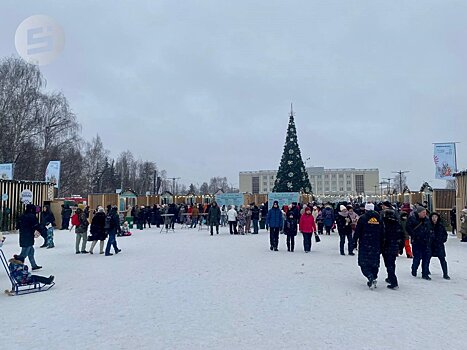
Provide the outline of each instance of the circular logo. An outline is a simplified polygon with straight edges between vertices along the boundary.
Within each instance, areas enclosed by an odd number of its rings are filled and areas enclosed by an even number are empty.
[[[2,196],[2,201],[7,201],[9,197],[7,193],[4,193]]]
[[[21,200],[23,204],[31,204],[33,200],[33,194],[31,190],[26,189],[21,192]]]
[[[15,44],[17,52],[23,59],[29,63],[41,66],[49,64],[54,61],[63,50],[65,43],[65,38],[63,30],[59,23],[49,16],[41,15],[34,15],[24,20],[17,28],[15,36]]]

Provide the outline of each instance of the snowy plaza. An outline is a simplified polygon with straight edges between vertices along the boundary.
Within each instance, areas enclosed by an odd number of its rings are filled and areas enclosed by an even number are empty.
[[[76,255],[74,251],[74,233],[67,231],[55,231],[55,249],[40,249],[36,241],[36,261],[43,267],[38,274],[56,276],[56,285],[47,292],[11,297],[4,295],[0,302],[4,323],[0,338],[1,348],[50,349],[356,349],[465,349],[466,336],[463,332],[467,319],[467,273],[465,267],[467,246],[451,236],[446,245],[451,281],[443,280],[438,260],[433,258],[431,264],[432,282],[410,276],[411,260],[403,256],[398,258],[397,267],[400,289],[395,292],[386,288],[384,264],[380,270],[377,290],[369,290],[357,264],[356,256],[339,256],[337,233],[322,237],[320,244],[313,242],[312,253],[304,254],[301,235],[297,236],[296,250],[292,253],[286,251],[284,235],[280,237],[279,252],[269,251],[269,234],[263,229],[259,235],[230,235],[227,228],[222,228],[219,235],[210,236],[206,230],[176,228],[175,232],[161,233],[159,229],[133,230],[133,236],[117,238],[121,254],[108,257],[98,254]],[[8,258],[19,251],[17,234],[10,234],[3,249]],[[0,278],[1,288],[8,288],[9,282],[4,271]]]

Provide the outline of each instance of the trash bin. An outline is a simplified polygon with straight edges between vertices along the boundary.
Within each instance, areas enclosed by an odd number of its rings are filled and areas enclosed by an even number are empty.
[[[134,222],[133,217],[126,217],[125,220],[128,224],[129,225],[129,229],[133,229],[133,226]]]

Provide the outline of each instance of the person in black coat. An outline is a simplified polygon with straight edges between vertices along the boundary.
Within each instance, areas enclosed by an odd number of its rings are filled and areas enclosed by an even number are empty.
[[[111,247],[114,247],[115,254],[121,253],[121,249],[118,248],[116,238],[117,233],[121,231],[120,222],[116,205],[115,207],[112,207],[110,213],[106,215],[110,217],[105,219],[110,222],[108,222],[108,227],[107,232],[109,236],[105,251],[105,256],[110,256],[114,255],[110,252]]]
[[[89,253],[93,255],[93,250],[98,241],[100,241],[100,254],[104,254],[104,242],[107,236],[105,229],[106,215],[103,207],[99,207],[96,214],[92,218],[90,229],[90,235],[87,241],[92,241],[91,247]]]
[[[365,213],[359,219],[355,230],[354,239],[355,247],[358,243],[358,265],[360,266],[362,273],[368,280],[367,284],[370,289],[376,288],[376,284],[380,265],[380,259],[383,236],[383,227],[380,216],[374,209],[374,205],[371,203],[367,203],[365,207]]]
[[[42,237],[44,237],[44,244],[40,247],[47,247],[47,249],[54,248],[53,234],[55,223],[55,218],[48,205],[46,205],[43,209],[41,216],[40,222],[41,232]]]
[[[457,227],[457,218],[456,207],[453,207],[450,212],[450,219],[452,230],[452,234],[455,235],[456,235]]]
[[[344,205],[340,205],[340,210],[336,217],[336,223],[338,231],[340,238],[340,254],[345,256],[344,250],[345,244],[345,240],[347,237],[348,247],[348,255],[354,255],[353,250],[352,227],[351,225],[352,221],[350,217],[347,209]]]
[[[34,258],[34,240],[36,236],[39,237],[40,235],[40,226],[38,220],[36,216],[36,206],[32,204],[28,204],[24,213],[19,219],[19,242],[21,249],[20,256],[24,258],[28,257],[32,267],[32,270],[36,270],[42,268],[36,262]]]
[[[286,236],[286,240],[287,248],[288,251],[292,252],[294,251],[295,237],[297,234],[298,228],[297,226],[298,222],[293,211],[292,213],[292,211],[288,213],[287,218],[284,225],[284,232]]]
[[[66,205],[62,205],[61,215],[62,217],[62,221],[61,230],[68,230],[69,226],[70,219],[72,215],[72,210],[67,203]]]
[[[390,203],[386,201],[382,205],[381,220],[383,224],[383,238],[382,253],[388,276],[385,282],[389,283],[388,288],[393,289],[398,288],[398,282],[395,271],[396,269],[396,259],[398,255],[400,246],[404,239],[404,234],[398,216]]]
[[[422,278],[426,280],[432,280],[429,276],[429,267],[431,256],[431,246],[433,235],[433,230],[429,219],[427,216],[427,210],[422,206],[417,206],[416,212],[407,219],[406,229],[411,238],[412,248],[413,253],[412,274],[415,278],[417,275],[417,270],[421,261],[422,267]]]
[[[433,239],[431,247],[432,249],[432,257],[438,257],[440,262],[443,273],[443,278],[447,280],[451,280],[448,274],[448,270],[447,263],[445,257],[446,257],[445,244],[447,240],[448,236],[446,229],[439,214],[434,211],[430,216],[430,221],[433,227]]]
[[[253,223],[253,234],[258,234],[259,230],[258,223],[259,223],[260,215],[260,210],[257,205],[253,204],[253,208],[251,210],[251,219]]]

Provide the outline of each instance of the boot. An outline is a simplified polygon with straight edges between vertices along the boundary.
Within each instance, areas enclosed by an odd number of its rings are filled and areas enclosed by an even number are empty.
[[[290,244],[291,243],[287,242],[287,251],[290,251]]]
[[[447,280],[450,280],[450,278],[448,274],[448,270],[447,263],[444,259],[444,261],[441,261],[441,265],[443,273],[443,278]]]

